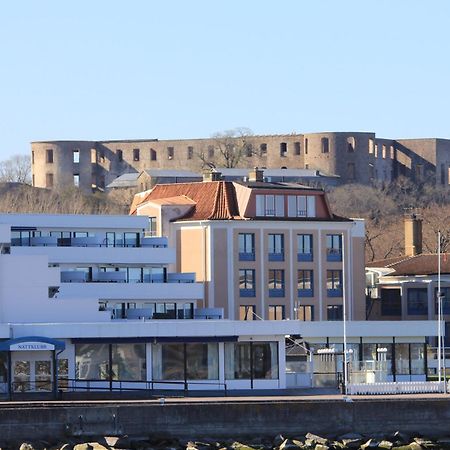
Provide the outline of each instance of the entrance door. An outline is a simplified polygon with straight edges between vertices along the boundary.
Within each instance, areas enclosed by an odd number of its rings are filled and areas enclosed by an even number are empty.
[[[32,352],[19,352],[13,353],[12,364],[12,384],[11,388],[13,393],[36,392],[52,392],[53,369],[50,352],[34,352],[34,354],[29,354]]]

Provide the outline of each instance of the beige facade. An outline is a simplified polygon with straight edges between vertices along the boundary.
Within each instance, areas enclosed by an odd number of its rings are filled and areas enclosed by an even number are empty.
[[[342,182],[368,184],[376,182],[389,182],[399,176],[405,176],[416,181],[430,181],[445,185],[449,185],[450,155],[450,140],[438,139],[406,139],[400,140],[380,139],[373,133],[351,132],[318,133],[258,136],[247,136],[226,142],[240,155],[232,166],[244,168],[260,167],[273,169],[288,168],[313,169],[339,176]],[[84,190],[101,190],[119,176],[125,173],[135,172],[139,173],[147,169],[170,169],[199,171],[208,166],[225,167],[229,165],[221,156],[224,142],[214,138],[204,139],[96,141],[57,141],[35,142],[31,143],[33,184],[37,187],[57,188],[76,184]]]

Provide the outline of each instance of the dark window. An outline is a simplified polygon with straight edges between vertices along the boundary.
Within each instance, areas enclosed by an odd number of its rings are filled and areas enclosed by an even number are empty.
[[[268,234],[268,253],[269,261],[284,261],[284,234]]]
[[[327,308],[327,320],[332,321],[338,321],[343,320],[343,306],[341,305],[328,305]]]
[[[443,314],[450,314],[450,287],[441,287],[441,288],[442,310]],[[435,289],[435,313],[437,316],[438,312],[438,299],[437,295],[438,295],[437,289]]]
[[[239,320],[254,320],[256,319],[255,310],[255,306],[253,305],[240,305],[239,308]]]
[[[54,183],[54,180],[53,173],[47,173],[46,176],[46,187],[48,188],[52,188]]]
[[[154,149],[150,149],[150,160],[152,161],[156,161],[157,159],[157,153]]]
[[[353,137],[348,137],[347,140],[347,148],[348,152],[354,152],[355,150],[355,138]]]
[[[268,312],[268,319],[271,320],[284,320],[285,318],[285,310],[283,305],[269,305]]]
[[[269,272],[268,289],[269,287],[269,297],[284,297],[285,293],[285,281],[284,270],[280,269],[270,269]]]
[[[208,158],[214,158],[214,147],[213,145],[209,145],[208,148]]]
[[[329,153],[329,139],[325,137],[324,137],[322,138],[321,139],[321,152],[324,153]]]
[[[401,316],[401,298],[400,289],[381,289],[381,316]]]
[[[327,293],[328,297],[341,297],[343,293],[342,288],[342,270],[327,270]]]
[[[116,152],[117,158],[119,162],[122,162],[123,160],[123,151],[119,149],[117,149]]]
[[[313,261],[313,238],[312,234],[298,234],[297,237],[297,244],[298,248],[297,253],[297,261]]]
[[[34,164],[34,151],[32,151],[32,156],[31,154],[32,158],[31,157],[32,160],[32,164]]]
[[[282,142],[281,144],[280,142],[280,155],[281,157],[285,157],[287,153],[287,143]]]
[[[304,150],[305,154],[308,154],[308,138],[305,138],[304,143]]]
[[[296,320],[305,321],[313,321],[314,319],[314,306],[310,305],[297,305],[295,309],[295,314]]]
[[[355,178],[355,163],[348,163],[347,166],[347,178],[350,180],[354,180]]]
[[[192,146],[188,146],[187,149],[187,159],[192,159],[194,155],[194,148]]]
[[[133,149],[133,161],[139,161],[140,159],[140,153],[139,149],[135,148],[137,149]]]
[[[169,160],[172,160],[174,157],[174,147],[168,147],[167,150],[167,155]]]
[[[262,143],[261,145],[260,143],[260,156],[263,156],[267,154],[267,145],[266,143]]]
[[[46,152],[46,162],[49,163],[53,163],[53,149],[47,149]]]
[[[246,157],[252,157],[253,155],[253,147],[251,143],[246,143],[245,146],[245,151]]]
[[[313,270],[298,270],[297,279],[297,285],[298,297],[313,297]]]
[[[339,234],[327,234],[327,261],[342,261],[342,236]]]
[[[239,281],[240,297],[255,297],[255,270],[251,269],[239,269]]]
[[[294,151],[295,155],[300,155],[301,153],[301,146],[300,142],[295,142],[294,145]]]
[[[239,233],[238,237],[239,253],[239,261],[255,261],[255,237],[253,233]]]
[[[407,291],[407,310],[409,315],[428,315],[428,288],[409,288]]]

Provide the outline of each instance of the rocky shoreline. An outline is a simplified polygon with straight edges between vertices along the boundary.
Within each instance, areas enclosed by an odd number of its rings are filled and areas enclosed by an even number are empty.
[[[120,436],[92,437],[88,439],[78,440],[71,438],[65,442],[37,441],[30,440],[25,442],[5,443],[0,448],[4,450],[156,450],[335,450],[350,449],[359,450],[374,449],[395,450],[450,449],[450,436],[429,438],[424,436],[407,434],[398,431],[392,434],[382,435],[369,437],[354,433],[331,437],[324,437],[309,433],[305,435],[287,437],[280,434],[274,437],[242,438],[236,440],[232,438],[219,440],[208,438],[194,439],[187,441],[169,437],[148,436],[144,437]]]

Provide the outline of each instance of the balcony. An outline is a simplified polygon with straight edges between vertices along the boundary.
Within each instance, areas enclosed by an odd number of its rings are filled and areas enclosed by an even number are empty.
[[[149,320],[210,320],[208,319],[218,320],[223,319],[224,312],[222,308],[207,308],[185,309],[180,305],[182,307],[164,312],[155,312],[154,308],[127,308],[122,311],[117,309],[109,308],[104,309],[103,311],[111,311],[111,320],[138,320],[142,321]]]
[[[144,274],[142,279],[127,279],[127,274],[126,270],[110,271],[103,272],[103,271],[93,273],[91,280],[89,277],[89,273],[82,271],[71,270],[67,271],[61,271],[61,283],[112,283],[128,283],[132,284],[141,283],[195,283],[195,273],[169,273],[165,278],[164,274]]]
[[[327,248],[327,261],[332,262],[337,262],[342,261],[342,249],[338,248]]]
[[[255,253],[253,252],[239,252],[239,261],[255,261]]]

